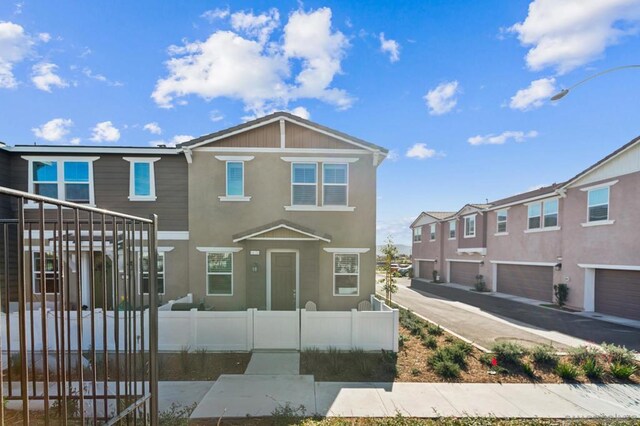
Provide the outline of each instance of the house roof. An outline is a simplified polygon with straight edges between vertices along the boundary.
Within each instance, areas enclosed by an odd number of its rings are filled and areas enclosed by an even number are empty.
[[[379,151],[384,154],[388,154],[388,149],[382,147],[336,130],[302,118],[287,112],[279,111],[268,115],[225,129],[216,132],[201,136],[192,140],[179,144],[178,147],[185,148],[189,147],[191,148],[211,142],[213,139],[217,139],[225,136],[267,124],[274,121],[279,118],[284,118],[292,122],[297,123],[325,132],[329,133],[348,142],[363,146],[374,151]]]
[[[469,207],[473,208],[477,210],[483,210],[488,208],[492,206],[492,204],[480,203],[467,203],[460,209],[456,212],[452,214],[452,216],[456,216],[460,214],[465,208]]]
[[[312,239],[325,241],[326,242],[331,242],[332,238],[329,234],[319,232],[287,220],[279,220],[242,232],[232,236],[233,242],[239,242],[247,239],[259,237],[261,235],[283,228],[303,235]]]
[[[445,219],[455,214],[455,212],[451,212],[433,211],[426,212],[422,211],[418,216],[412,223],[409,227],[414,227],[419,220],[423,217],[425,216],[429,216],[436,220],[436,221],[440,221]]]
[[[507,204],[517,203],[519,201],[527,200],[527,199],[539,197],[547,194],[551,195],[562,185],[554,183],[554,184],[511,196],[507,197],[491,202],[491,206],[495,207]]]

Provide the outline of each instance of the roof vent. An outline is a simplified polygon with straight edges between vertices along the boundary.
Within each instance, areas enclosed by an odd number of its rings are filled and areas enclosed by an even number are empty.
[[[157,144],[156,147],[161,148],[165,148],[168,146],[165,144]]]

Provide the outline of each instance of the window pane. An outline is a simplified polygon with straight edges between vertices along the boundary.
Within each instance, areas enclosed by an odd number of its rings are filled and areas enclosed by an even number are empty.
[[[151,195],[150,178],[150,163],[134,163],[134,195],[139,196],[147,196]]]
[[[324,205],[347,205],[347,186],[324,186]],[[312,188],[316,188],[309,186]]]
[[[533,229],[540,228],[540,217],[538,216],[534,217],[530,217],[528,220],[528,227],[529,229]]]
[[[39,195],[48,197],[53,198],[58,198],[58,184],[40,184],[36,183],[34,186],[34,193]]]
[[[335,254],[335,273],[349,273],[358,274],[358,254]]]
[[[90,202],[89,193],[89,184],[65,184],[65,196],[67,201],[86,203]]]
[[[64,162],[64,182],[89,182],[89,164],[86,162]]]
[[[316,183],[316,164],[293,164],[293,183]]]
[[[528,206],[528,217],[532,218],[532,217],[536,216],[540,216],[541,212],[541,208],[540,203],[535,203],[537,204],[532,204]]]
[[[552,200],[554,201],[550,201],[544,202],[544,214],[546,215],[553,214],[557,214],[558,210],[558,201],[556,200]]]
[[[231,275],[208,275],[208,279],[207,284],[208,288],[207,290],[208,294],[218,294],[229,295],[233,293],[231,288],[232,284],[232,279]]]
[[[501,233],[502,232],[506,232],[506,222],[499,222],[497,228],[497,232]]]
[[[243,162],[227,162],[227,195],[232,196],[243,196]]]
[[[609,192],[609,187],[604,187],[606,188],[602,188],[589,191],[588,196],[588,205],[591,206],[597,205],[608,204]]]
[[[310,185],[294,185],[292,189],[293,191],[293,201],[292,201],[294,205],[316,205],[316,186]]]
[[[207,269],[209,273],[232,273],[232,253],[208,253],[207,260]]]
[[[544,216],[544,227],[546,227],[557,226],[558,222],[557,212],[553,214],[547,215]]]
[[[608,219],[608,206],[607,204],[599,206],[589,207],[589,222],[595,221],[606,220]]]
[[[346,184],[347,182],[347,164],[324,164],[323,167],[323,183]]]
[[[57,162],[53,161],[54,162],[33,162],[33,181],[53,181],[53,182],[57,181]]]
[[[349,275],[345,276],[335,276],[335,294],[344,295],[353,295],[357,294],[358,290],[357,288],[358,278],[356,275]]]
[[[506,221],[507,219],[507,211],[505,210],[501,210],[497,212],[497,219],[499,222],[502,221]]]

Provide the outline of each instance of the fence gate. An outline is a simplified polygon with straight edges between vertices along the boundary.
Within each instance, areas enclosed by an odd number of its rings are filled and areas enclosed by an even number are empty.
[[[254,349],[286,349],[299,350],[300,346],[300,325],[299,310],[291,311],[262,311],[254,310],[253,329]]]
[[[0,187],[0,368],[0,396],[8,403],[0,408],[2,423],[45,424],[139,422],[157,424],[157,297],[147,296],[157,293],[157,216],[147,219],[35,195]]]

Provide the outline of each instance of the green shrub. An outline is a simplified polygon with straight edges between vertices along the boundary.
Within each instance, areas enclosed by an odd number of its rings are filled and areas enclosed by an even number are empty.
[[[432,335],[428,335],[424,337],[423,336],[422,342],[424,346],[430,349],[436,349],[438,345],[437,339],[433,336]]]
[[[567,284],[565,283],[554,284],[554,294],[557,305],[561,307],[565,305],[568,298],[569,288]]]
[[[441,377],[447,379],[455,379],[460,377],[461,371],[459,365],[449,360],[439,360],[432,365],[433,371]]]
[[[637,367],[634,365],[615,362],[610,365],[610,371],[613,376],[618,379],[628,380],[632,374],[633,375],[637,371]]]
[[[530,378],[535,378],[535,372],[533,366],[529,363],[522,363],[522,368],[524,373]]]
[[[408,340],[408,338],[406,335],[402,334],[400,334],[398,340],[398,345],[399,349],[403,349],[405,344]]]
[[[531,353],[531,357],[534,363],[538,365],[553,366],[557,365],[559,358],[554,349],[551,345],[537,345],[532,349]]]
[[[491,367],[492,365],[493,355],[488,353],[484,353],[479,357],[479,361],[484,365]]]
[[[572,363],[577,366],[583,365],[585,362],[590,361],[597,362],[601,356],[601,352],[595,347],[582,346],[577,348],[571,348],[569,351],[569,357]]]
[[[633,351],[628,349],[624,346],[618,346],[614,344],[608,344],[604,343],[601,345],[607,359],[611,363],[615,363],[631,365],[635,365],[635,357],[636,353]]]
[[[570,363],[563,362],[559,362],[555,369],[556,374],[564,380],[574,380],[579,376],[579,371],[577,367]]]
[[[506,363],[515,365],[520,364],[522,359],[528,352],[522,345],[512,342],[502,342],[494,345],[492,349],[499,363]]]
[[[470,343],[460,340],[453,345],[463,352],[467,355],[471,354],[473,352],[474,346]]]
[[[421,370],[417,368],[413,368],[411,372],[413,376],[419,376],[421,374]]]
[[[427,333],[430,335],[435,336],[439,336],[443,334],[444,330],[438,325],[432,324],[428,324],[427,327]]]
[[[449,345],[444,347],[438,348],[431,356],[428,360],[428,364],[433,367],[438,363],[446,361],[454,363],[461,368],[466,368],[467,363],[466,359],[468,354],[464,350],[464,349],[457,345]]]
[[[601,379],[604,373],[604,369],[597,359],[588,358],[583,364],[582,367],[583,371],[588,378],[592,380],[596,380]]]

